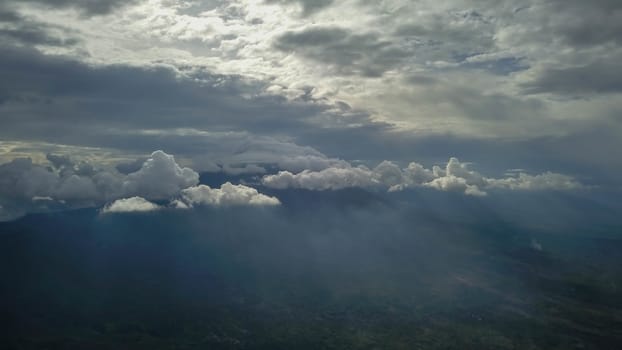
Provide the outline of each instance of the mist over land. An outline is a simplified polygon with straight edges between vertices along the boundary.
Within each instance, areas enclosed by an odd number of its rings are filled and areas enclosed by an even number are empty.
[[[4,282],[1,290],[5,343],[19,348],[70,347],[109,348],[192,348],[211,347],[227,349],[326,348],[571,348],[605,349],[620,342],[620,251],[619,224],[613,215],[599,225],[562,222],[566,215],[575,214],[582,223],[592,217],[606,218],[590,198],[574,198],[575,208],[552,206],[569,200],[558,194],[515,199],[518,203],[501,203],[507,198],[465,199],[462,195],[435,192],[409,193],[409,201],[354,189],[335,192],[314,192],[302,190],[275,191],[283,203],[280,207],[204,207],[191,210],[165,209],[155,212],[108,214],[92,209],[30,215],[16,221],[0,224]],[[551,230],[548,219],[560,223]],[[516,207],[530,208],[523,214]]]

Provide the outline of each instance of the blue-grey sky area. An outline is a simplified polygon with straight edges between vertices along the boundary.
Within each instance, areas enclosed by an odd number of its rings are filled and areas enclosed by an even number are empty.
[[[550,193],[577,196],[618,193],[622,187],[622,35],[622,2],[615,0],[436,1],[424,0],[315,0],[135,0],[131,1],[7,0],[0,2],[0,220],[10,220],[29,212],[62,208],[101,207],[102,214],[125,211],[188,210],[196,206],[280,206],[279,191],[337,191],[356,188],[392,198],[416,191],[450,192],[474,201],[493,196],[540,196]],[[204,174],[219,174],[220,183],[205,185]]]

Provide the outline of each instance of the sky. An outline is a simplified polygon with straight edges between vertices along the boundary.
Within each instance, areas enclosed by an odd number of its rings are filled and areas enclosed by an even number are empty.
[[[188,209],[194,206],[279,206],[278,190],[335,191],[358,187],[377,193],[393,193],[423,189],[456,193],[469,198],[542,192],[585,193],[596,191],[614,193],[621,190],[622,144],[622,3],[617,0],[434,1],[302,0],[108,0],[4,0],[0,4],[0,220],[10,220],[26,213],[62,207],[102,206],[102,212],[149,211],[170,208]],[[201,180],[203,174],[224,174],[222,183],[209,186]]]

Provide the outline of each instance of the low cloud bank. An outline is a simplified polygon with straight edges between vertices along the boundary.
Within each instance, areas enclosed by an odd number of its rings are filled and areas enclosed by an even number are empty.
[[[417,163],[412,162],[405,168],[401,168],[395,163],[388,161],[384,161],[372,169],[362,166],[350,166],[331,167],[317,171],[305,170],[295,174],[288,171],[281,171],[277,174],[264,176],[262,182],[265,186],[277,189],[296,188],[312,190],[335,190],[352,187],[375,188],[387,190],[391,192],[418,187],[426,187],[444,191],[452,191],[477,196],[485,196],[489,190],[520,190],[527,191],[550,190],[561,191],[582,189],[586,187],[570,176],[556,173],[547,172],[537,175],[532,175],[522,172],[517,175],[504,178],[492,178],[486,177],[473,170],[469,169],[468,165],[452,157],[444,168],[437,166],[428,169]]]
[[[247,205],[279,205],[280,201],[275,197],[268,196],[260,193],[254,188],[243,185],[234,185],[228,182],[218,188],[214,188],[204,185],[192,187],[182,190],[180,202],[189,207],[196,205],[224,206]]]
[[[279,199],[259,193],[255,188],[243,185],[235,185],[228,182],[217,188],[212,188],[206,185],[193,186],[182,190],[180,197],[170,201],[167,207],[174,209],[189,209],[195,206],[274,206],[282,204]],[[104,214],[112,213],[135,212],[146,212],[166,208],[139,197],[135,196],[130,198],[119,199],[103,207],[101,212]]]
[[[75,163],[65,156],[48,155],[49,166],[34,163],[31,158],[22,158],[0,165],[0,218],[12,219],[31,211],[40,211],[58,206],[69,207],[99,206],[108,203],[102,210],[103,213],[142,211],[154,210],[161,207],[149,201],[177,201],[189,208],[195,204],[216,205],[275,205],[280,203],[278,199],[261,194],[251,187],[226,183],[219,189],[213,189],[199,184],[199,174],[191,168],[180,166],[173,156],[161,151],[154,151],[137,170],[124,174],[114,169],[98,169],[86,162]]]
[[[161,151],[155,151],[144,161],[139,169],[128,174],[123,174],[111,169],[98,169],[87,163],[74,163],[67,157],[51,155],[46,156],[51,166],[36,164],[29,158],[16,159],[8,163],[0,165],[0,196],[6,198],[17,200],[29,200],[36,197],[41,198],[45,197],[60,201],[93,203],[137,196],[149,199],[166,199],[179,193],[182,189],[196,185],[199,181],[199,174],[190,168],[182,168],[176,162],[173,156]]]
[[[9,220],[28,212],[94,206],[104,206],[101,212],[108,213],[128,211],[147,211],[163,207],[190,208],[197,206],[275,206],[281,203],[278,198],[266,195],[247,185],[237,185],[227,182],[217,189],[199,183],[199,174],[191,168],[180,166],[173,156],[161,151],[154,151],[150,156],[123,172],[111,168],[100,169],[86,162],[74,162],[65,156],[47,155],[48,165],[34,163],[30,158],[22,158],[0,165],[0,220]],[[445,167],[434,166],[430,169],[414,162],[403,168],[390,161],[384,161],[375,167],[355,166],[343,160],[318,157],[304,157],[300,156],[286,164],[274,163],[282,170],[275,174],[265,175],[260,179],[264,186],[275,189],[295,188],[322,191],[357,187],[391,192],[414,188],[431,188],[441,191],[449,191],[474,196],[485,196],[490,191],[566,191],[587,188],[570,176],[549,172],[533,175],[521,171],[504,178],[486,177],[455,158],[450,158]],[[253,165],[243,164],[237,169],[252,170]],[[310,167],[297,172],[291,169]]]

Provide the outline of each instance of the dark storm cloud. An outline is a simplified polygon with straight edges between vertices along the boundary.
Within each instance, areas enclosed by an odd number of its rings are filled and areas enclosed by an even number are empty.
[[[0,5],[0,22],[16,22],[20,20],[21,20],[21,16],[17,13],[4,8]]]
[[[305,120],[323,112],[327,107],[316,103],[288,102],[282,97],[270,95],[260,95],[263,86],[260,82],[248,81],[236,76],[217,75],[207,72],[190,73],[201,82],[180,76],[174,69],[161,66],[140,68],[117,65],[101,67],[93,67],[67,58],[43,55],[32,49],[5,47],[0,60],[0,96],[4,97],[0,117],[5,126],[0,133],[4,138],[19,139],[34,139],[65,143],[98,143],[97,139],[106,137],[107,131],[115,129],[119,138],[126,138],[125,142],[118,143],[119,147],[131,146],[123,143],[132,142],[130,134],[135,130],[178,128],[208,128],[212,131],[231,130],[271,133],[288,132],[309,124]]]
[[[461,68],[478,69],[485,70],[491,73],[499,75],[508,75],[512,73],[525,70],[529,68],[529,67],[521,58],[513,57],[504,58],[471,62],[468,59],[462,62]]]
[[[532,81],[522,84],[524,91],[528,93],[555,93],[567,95],[589,95],[609,93],[617,93],[622,92],[622,64],[618,61],[600,61],[584,65],[560,68],[549,68],[544,70]]]
[[[3,9],[0,5],[0,25],[4,25],[0,29],[0,44],[7,42],[25,46],[36,45],[59,46],[73,46],[81,42],[65,29],[38,22],[28,18],[8,9]]]
[[[17,1],[13,0],[9,0],[9,3],[30,3],[53,8],[74,8],[89,16],[107,14],[117,9],[127,5],[141,1],[142,0],[23,0]]]
[[[218,74],[192,67],[180,68],[143,62],[143,67],[119,65],[96,66],[83,63],[77,58],[44,55],[28,46],[69,46],[77,43],[70,33],[24,18],[9,7],[0,12],[2,53],[0,60],[0,137],[7,140],[43,141],[74,145],[104,146],[120,150],[146,152],[161,148],[177,154],[196,154],[209,149],[223,150],[242,141],[230,143],[207,135],[176,133],[183,128],[214,132],[242,131],[249,140],[259,135],[282,136],[295,143],[314,147],[331,156],[375,161],[392,160],[442,162],[452,155],[468,161],[477,159],[501,168],[503,163],[516,167],[534,166],[536,171],[547,169],[562,171],[572,161],[570,153],[583,154],[575,145],[559,138],[544,142],[503,141],[490,134],[494,140],[471,140],[459,137],[463,123],[477,123],[485,127],[509,121],[521,132],[522,126],[548,117],[548,103],[539,96],[516,96],[512,90],[485,90],[475,80],[473,85],[460,85],[444,73],[458,74],[468,68],[469,74],[492,73],[511,82],[517,71],[531,69],[525,76],[535,76],[533,81],[522,83],[523,93],[552,92],[571,96],[620,92],[620,66],[613,55],[595,63],[590,60],[574,67],[566,63],[536,72],[538,62],[520,53],[495,53],[495,31],[513,22],[518,36],[524,28],[547,28],[542,35],[532,35],[534,41],[549,40],[554,33],[557,43],[585,43],[615,45],[611,30],[617,31],[615,21],[609,21],[620,10],[619,2],[533,1],[533,7],[547,16],[536,16],[525,9],[515,10],[516,20],[526,13],[525,23],[516,23],[503,12],[507,6],[488,1],[473,1],[473,9],[442,11],[416,21],[404,17],[377,32],[356,30],[339,26],[290,26],[304,29],[286,32],[274,41],[273,47],[284,53],[293,53],[326,70],[326,75],[346,75],[356,83],[358,77],[378,77],[390,70],[410,70],[411,60],[418,73],[403,86],[401,82],[369,94],[405,90],[399,98],[404,103],[393,110],[413,111],[413,122],[418,117],[417,106],[449,106],[455,110],[455,133],[427,137],[414,132],[396,133],[392,124],[372,121],[368,113],[335,106],[313,97],[313,86],[304,87],[309,92],[294,100],[263,92],[271,84],[234,75]],[[32,10],[42,9],[34,4],[64,8],[74,7],[89,15],[111,12],[122,2],[27,1]],[[577,35],[573,40],[567,29],[584,20],[571,18],[584,12],[586,20],[598,25],[590,13],[603,13],[602,25],[611,29],[598,32],[603,36]],[[183,11],[189,15],[216,8],[220,1],[191,1]],[[330,6],[330,1],[297,1],[308,14]],[[548,148],[550,144],[567,146],[563,161],[555,158]],[[451,63],[451,68],[427,68],[428,59],[432,62]],[[378,107],[378,113],[391,119],[390,105]],[[237,18],[244,14],[245,8],[233,5],[232,16]],[[588,157],[589,163],[607,164],[605,157]],[[610,145],[618,145],[615,135],[607,135]],[[330,86],[318,81],[316,91]],[[577,135],[563,128],[559,134]],[[589,167],[583,167],[579,174],[589,174]],[[80,33],[81,40],[90,41],[86,33]],[[442,114],[438,125],[446,123]],[[249,141],[249,150],[257,145]],[[116,59],[111,56],[93,58]],[[416,65],[426,61],[426,67]],[[312,86],[316,81],[304,81]]]
[[[0,38],[27,44],[38,45],[61,46],[72,46],[78,43],[80,40],[73,38],[63,39],[49,35],[48,32],[37,26],[31,26],[25,25],[15,29],[0,29]]]
[[[559,0],[544,0],[545,9],[556,15],[550,21],[543,23],[543,29],[551,31],[565,40],[568,44],[579,47],[598,45],[613,42],[617,44],[622,44],[622,2],[615,0],[605,0],[589,1],[573,0],[569,1]]]
[[[302,8],[302,14],[306,16],[311,14],[331,5],[335,0],[266,0],[266,3],[291,4],[299,4]]]
[[[317,101],[289,102],[280,97],[254,95],[263,85],[233,76],[214,75],[210,73],[193,74],[202,78],[201,83],[178,77],[173,69],[164,67],[149,67],[141,68],[122,66],[93,67],[61,57],[45,56],[34,50],[6,47],[0,59],[0,96],[4,96],[4,103],[0,105],[1,137],[8,140],[35,140],[74,145],[106,147],[127,151],[147,153],[160,148],[177,154],[194,155],[209,152],[228,153],[247,143],[251,151],[257,146],[256,135],[287,135],[296,143],[313,147],[326,154],[347,159],[364,159],[377,163],[384,160],[420,161],[427,165],[445,162],[449,155],[486,164],[494,158],[495,171],[531,165],[534,173],[548,170],[572,174],[583,180],[585,174],[592,176],[590,180],[606,178],[607,169],[622,169],[615,161],[592,155],[584,167],[572,163],[574,154],[581,154],[573,142],[553,139],[548,142],[501,142],[497,140],[467,140],[444,134],[434,138],[415,134],[394,132],[391,125],[370,121],[368,115],[343,107],[338,116]],[[452,100],[480,119],[510,117],[510,111],[521,111],[514,99],[490,96],[483,108],[471,94],[457,94]],[[231,140],[207,135],[142,133],[141,130],[168,129],[184,128],[250,132]],[[328,118],[332,127],[313,126],[310,121],[320,115]],[[507,111],[505,115],[481,114],[483,109]],[[439,84],[435,79],[422,79],[433,88]],[[614,146],[620,143],[613,134],[606,138]],[[582,145],[589,144],[593,138],[584,137]],[[619,181],[607,178],[607,183]],[[594,169],[603,170],[593,175]]]
[[[390,42],[380,39],[375,33],[357,34],[345,29],[337,27],[311,27],[300,31],[294,31],[288,32],[279,37],[274,44],[277,49],[286,52],[292,52],[316,61],[333,65],[339,74],[350,75],[354,74],[372,77],[380,76],[386,71],[398,65],[409,53],[397,47]]]

